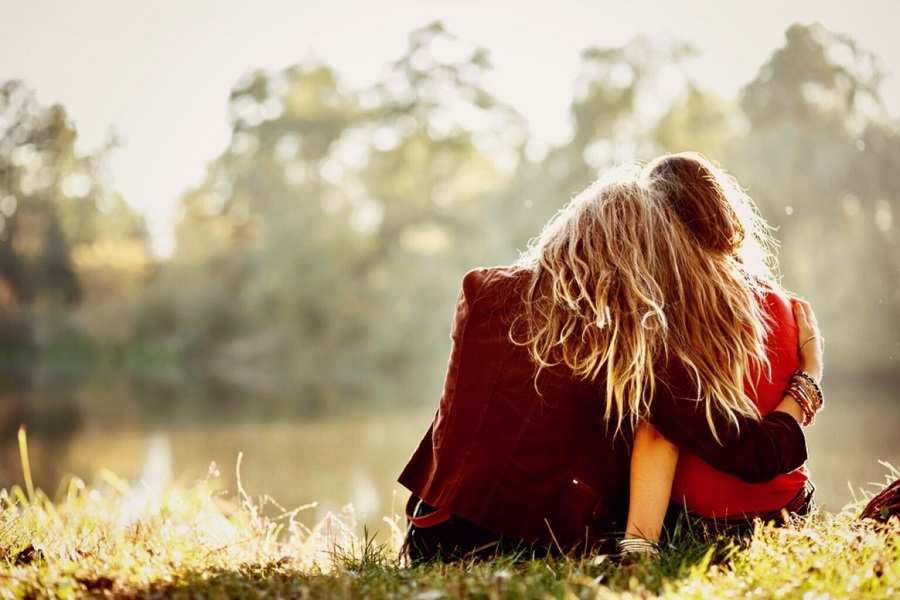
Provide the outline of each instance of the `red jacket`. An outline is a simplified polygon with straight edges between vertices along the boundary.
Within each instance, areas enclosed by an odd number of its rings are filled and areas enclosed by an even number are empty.
[[[570,548],[586,540],[589,545],[625,527],[629,482],[629,430],[615,437],[603,422],[604,380],[586,383],[564,373],[543,371],[535,384],[535,367],[526,348],[511,343],[509,335],[511,320],[520,312],[523,287],[528,284],[528,271],[505,267],[473,270],[464,277],[451,333],[452,347],[444,388],[434,421],[398,479],[402,484],[426,502],[510,538]],[[738,475],[748,481],[765,481],[796,468],[807,459],[805,440],[800,426],[787,414],[773,413],[760,422],[748,419],[740,425],[740,436],[723,422],[719,429],[724,446],[715,442],[701,407],[692,398],[689,379],[673,367],[664,377],[672,383],[654,399],[652,423],[660,432],[683,449],[696,453],[718,469]]]
[[[789,473],[782,474],[768,482],[751,484],[733,475],[716,470],[699,456],[689,452],[681,452],[673,484],[672,499],[692,512],[705,517],[740,518],[744,515],[764,514],[778,510],[788,504],[803,488],[809,478],[807,468],[803,466]],[[786,296],[771,290],[764,295],[762,304],[770,321],[770,330],[765,341],[770,367],[762,372],[751,371],[745,387],[748,396],[754,400],[763,415],[771,413],[781,401],[795,371],[799,368],[798,343],[798,330],[790,301]]]

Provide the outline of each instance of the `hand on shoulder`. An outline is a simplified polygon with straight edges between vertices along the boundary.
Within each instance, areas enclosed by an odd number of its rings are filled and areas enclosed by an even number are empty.
[[[824,341],[821,335],[816,317],[809,302],[795,298],[792,301],[794,314],[798,327],[798,350],[800,361],[800,368],[811,375],[817,382],[821,381],[824,369],[823,358]]]

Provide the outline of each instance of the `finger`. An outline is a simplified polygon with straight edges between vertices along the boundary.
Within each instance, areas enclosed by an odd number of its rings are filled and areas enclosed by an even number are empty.
[[[801,299],[794,299],[795,314],[800,313],[811,328],[818,330],[818,324],[813,310],[809,302]]]
[[[805,310],[806,311],[808,316],[812,323],[816,325],[818,324],[816,316],[814,311],[809,303],[806,303]]]
[[[798,298],[793,298],[792,300],[795,306],[800,308],[805,312],[811,312],[811,307],[808,301]]]
[[[802,300],[797,299],[793,299],[793,305],[794,313],[798,326],[810,328],[809,321],[806,309]]]
[[[799,300],[799,301],[803,307],[806,316],[813,324],[817,324],[817,320],[814,312],[811,305],[808,301],[804,300]]]

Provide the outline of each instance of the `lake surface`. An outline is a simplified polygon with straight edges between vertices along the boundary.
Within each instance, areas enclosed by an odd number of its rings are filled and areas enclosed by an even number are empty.
[[[268,496],[287,510],[314,503],[302,512],[300,520],[310,526],[349,503],[371,532],[386,528],[381,519],[401,512],[407,495],[395,479],[431,420],[437,400],[437,388],[417,402],[397,392],[403,382],[352,389],[315,386],[285,390],[246,389],[216,381],[149,380],[114,372],[83,374],[19,372],[0,373],[0,489],[24,483],[16,433],[20,424],[25,424],[34,483],[52,498],[73,474],[90,485],[104,468],[135,485],[155,490],[170,483],[188,485],[207,478],[212,469],[219,472],[211,484],[235,498],[239,483],[252,499]],[[900,404],[896,383],[863,384],[825,380],[826,407],[808,433],[810,466],[817,489],[817,501],[834,513],[865,491],[877,490],[872,483],[884,483],[889,471],[879,460],[900,468]]]

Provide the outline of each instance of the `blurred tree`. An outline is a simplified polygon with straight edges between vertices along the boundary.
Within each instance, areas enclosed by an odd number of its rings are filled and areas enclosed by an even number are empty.
[[[750,122],[750,133],[737,141],[732,154],[723,159],[749,188],[771,224],[776,225],[782,246],[781,263],[787,285],[814,302],[826,336],[831,337],[829,362],[837,369],[888,369],[896,373],[900,354],[900,263],[894,219],[900,199],[900,182],[895,175],[900,159],[900,137],[897,125],[887,117],[878,90],[883,77],[877,58],[846,37],[828,31],[819,25],[794,25],[787,30],[785,46],[778,49],[742,93],[741,105]]]
[[[34,331],[42,344],[53,337],[60,323],[67,322],[76,304],[102,302],[130,281],[132,286],[148,272],[151,260],[142,222],[110,188],[102,172],[106,148],[92,156],[80,156],[74,147],[77,133],[60,105],[45,107],[39,104],[32,89],[22,81],[0,82],[0,306],[5,324],[2,335],[6,343],[26,343]]]
[[[355,93],[345,88],[332,68],[312,63],[273,76],[283,90],[267,100],[271,105],[280,104],[279,115],[245,131],[258,137],[258,150],[234,184],[231,198],[245,201],[248,213],[259,219],[259,237],[243,300],[255,332],[261,332],[266,348],[279,339],[277,347],[286,347],[290,350],[279,354],[293,371],[312,377],[351,376],[352,364],[346,373],[335,373],[338,354],[357,343],[366,326],[362,316],[368,295],[356,267],[360,255],[366,253],[370,242],[352,228],[352,216],[364,200],[359,189],[349,192],[332,170],[338,162],[334,158],[350,128],[362,117]],[[225,165],[226,173],[234,173],[241,160]]]
[[[545,223],[570,199],[613,165],[638,159],[648,160],[675,141],[675,124],[667,125],[669,139],[658,139],[658,124],[674,101],[689,86],[682,64],[697,52],[689,45],[675,40],[638,36],[622,47],[591,47],[582,52],[582,64],[570,109],[571,137],[559,146],[544,148],[533,141],[526,143],[514,184],[498,201],[497,213],[505,215],[504,226],[512,247],[523,249],[529,240],[538,234]],[[690,143],[687,135],[679,142]]]
[[[81,297],[78,282],[71,264],[69,248],[61,229],[57,196],[61,171],[69,170],[75,161],[74,150],[75,133],[69,125],[63,108],[57,104],[49,109],[39,106],[32,90],[21,81],[9,81],[0,85],[0,122],[3,126],[0,144],[0,207],[2,211],[0,246],[3,283],[12,302],[29,306],[39,303],[65,305],[75,303]]]
[[[657,124],[655,137],[661,148],[667,152],[697,151],[711,158],[723,157],[732,150],[734,143],[744,135],[748,126],[747,120],[740,107],[736,102],[727,100],[713,93],[702,90],[694,84],[690,84],[683,98],[675,102]]]
[[[659,119],[687,85],[686,77],[680,70],[682,63],[697,53],[690,44],[665,38],[638,36],[624,46],[617,48],[591,47],[582,53],[582,72],[576,84],[575,98],[571,110],[574,128],[571,150],[581,153],[581,163],[591,170],[583,174],[596,176],[597,171],[630,160],[651,158],[658,150],[653,132]]]
[[[863,244],[874,233],[892,245],[893,183],[884,175],[897,161],[895,129],[883,118],[877,94],[878,71],[850,41],[814,28],[791,28],[786,48],[779,50],[736,104],[705,91],[683,74],[682,63],[695,53],[689,45],[671,40],[638,38],[623,47],[587,49],[571,110],[571,138],[550,149],[532,141],[521,116],[490,93],[490,65],[485,51],[462,44],[437,23],[412,32],[406,52],[369,88],[349,90],[330,67],[310,61],[279,72],[254,71],[237,84],[229,100],[233,135],[229,149],[209,165],[206,182],[183,195],[175,252],[146,292],[137,332],[141,340],[168,339],[230,373],[263,365],[306,378],[358,378],[416,365],[432,383],[445,362],[446,329],[434,323],[448,323],[461,274],[474,266],[509,262],[561,206],[608,167],[633,158],[646,159],[668,150],[698,149],[732,168],[761,204],[765,216],[782,228],[784,266],[790,286],[802,292],[817,285],[801,277],[824,278],[821,270],[803,268],[804,249],[819,228],[851,238],[860,261],[878,265],[874,275],[854,270],[860,289],[877,290],[884,302],[896,307],[894,254]],[[790,216],[776,199],[790,198]],[[861,279],[878,276],[878,285]],[[790,227],[810,229],[794,235]]]
[[[510,185],[528,137],[525,121],[515,109],[497,99],[489,89],[491,62],[483,49],[467,46],[444,29],[438,22],[410,33],[408,51],[363,98],[370,104],[366,119],[353,134],[365,142],[368,158],[352,175],[377,203],[380,222],[373,232],[374,246],[366,265],[366,277],[370,280],[378,307],[373,316],[374,336],[392,364],[401,364],[411,356],[428,357],[435,371],[445,368],[449,324],[463,272],[514,255],[505,231],[508,215],[498,212],[494,197]],[[427,381],[440,381],[433,371],[426,375]]]
[[[463,271],[483,263],[487,253],[505,243],[486,199],[511,181],[527,134],[521,115],[499,101],[485,88],[490,65],[483,50],[464,46],[437,23],[411,33],[409,49],[371,88],[349,91],[330,67],[308,62],[277,73],[253,72],[235,87],[230,102],[233,130],[231,147],[210,166],[206,183],[184,196],[175,253],[159,277],[158,289],[170,289],[181,299],[166,310],[161,296],[146,305],[145,323],[161,320],[174,332],[194,331],[194,350],[213,357],[213,366],[263,364],[278,367],[307,378],[361,378],[376,371],[397,373],[403,367],[443,368],[448,332],[433,323],[448,322]],[[154,325],[142,328],[147,334],[160,328]]]
[[[251,363],[262,355],[268,363],[290,361],[293,339],[306,338],[313,345],[326,330],[339,340],[344,335],[334,330],[355,325],[339,317],[340,310],[331,288],[343,282],[353,282],[343,267],[330,262],[350,251],[358,236],[352,236],[347,220],[322,209],[334,186],[322,177],[319,166],[358,111],[351,93],[343,89],[335,73],[328,67],[311,63],[277,73],[253,72],[233,89],[229,105],[233,131],[230,148],[209,167],[206,183],[184,196],[176,236],[176,250],[162,277],[163,296],[173,291],[174,309],[162,311],[158,306],[166,297],[148,305],[146,334],[160,329],[153,319],[163,316],[172,332],[189,333],[192,352],[199,355],[219,354],[215,361]],[[347,294],[359,303],[363,296]],[[303,368],[317,372],[312,364]]]

